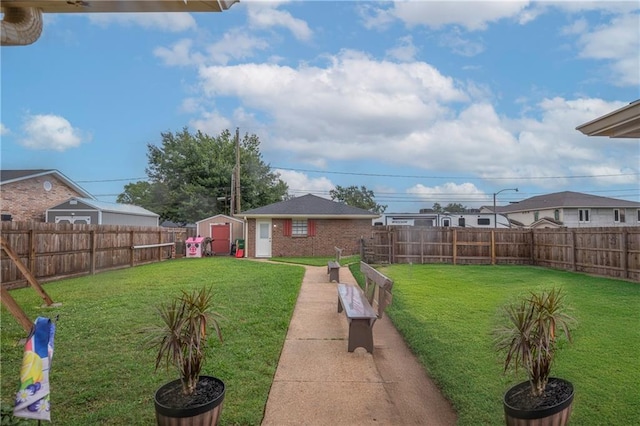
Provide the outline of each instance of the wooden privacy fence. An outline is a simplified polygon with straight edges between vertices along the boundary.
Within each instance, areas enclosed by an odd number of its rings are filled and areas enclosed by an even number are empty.
[[[107,270],[128,267],[165,260],[172,257],[175,252],[175,243],[181,243],[188,237],[184,228],[141,227],[98,225],[80,225],[27,222],[2,222],[1,231],[5,240],[38,281],[45,282],[67,277],[91,274]],[[12,260],[2,251],[1,264],[1,278],[2,286],[8,288],[27,286],[26,279]]]
[[[495,229],[392,226],[375,226],[371,238],[362,241],[362,259],[368,263],[415,263],[490,264],[529,264],[611,277],[640,281],[640,227],[535,229]]]

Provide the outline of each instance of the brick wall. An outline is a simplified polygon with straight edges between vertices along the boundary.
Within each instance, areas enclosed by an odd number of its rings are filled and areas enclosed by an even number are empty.
[[[360,237],[370,238],[372,225],[370,219],[314,219],[316,224],[316,233],[314,237],[283,236],[283,219],[272,219],[272,257],[287,257],[298,256],[302,257],[319,256],[335,256],[335,247],[343,249],[342,256],[359,254]],[[250,219],[248,225],[249,243],[246,248],[248,257],[255,257],[256,219]]]
[[[72,197],[82,196],[69,187],[62,181],[51,175],[47,175],[23,180],[2,185],[0,188],[2,202],[0,209],[3,214],[12,214],[12,221],[30,221],[45,222],[45,210],[63,202]],[[51,188],[49,191],[45,190],[44,185],[45,180],[51,182]]]

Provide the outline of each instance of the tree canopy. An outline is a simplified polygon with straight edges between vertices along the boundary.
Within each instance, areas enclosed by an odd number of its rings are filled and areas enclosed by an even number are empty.
[[[126,185],[123,193],[118,196],[117,202],[136,204],[159,214],[162,220],[169,220],[179,223],[191,223],[218,214],[229,213],[230,203],[232,175],[236,162],[236,146],[234,138],[228,130],[223,131],[219,136],[213,137],[199,131],[192,134],[185,127],[182,131],[161,133],[162,141],[160,146],[147,144],[148,166],[146,170],[148,181],[140,181]],[[259,148],[260,141],[256,135],[245,134],[239,144],[240,158],[241,209],[246,210],[266,205],[282,200],[288,192],[287,184],[263,161]]]
[[[337,185],[334,190],[330,190],[331,200],[343,202],[348,205],[368,210],[375,213],[382,214],[386,209],[388,205],[381,205],[376,203],[373,191],[369,190],[364,186],[359,187],[355,186],[344,187]]]
[[[451,213],[463,213],[467,211],[467,207],[459,203],[450,203],[446,206],[444,208],[437,202],[433,204],[432,210],[437,213],[442,213],[446,212]]]

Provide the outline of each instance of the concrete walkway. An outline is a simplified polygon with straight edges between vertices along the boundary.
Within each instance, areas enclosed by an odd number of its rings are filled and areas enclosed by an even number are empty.
[[[439,392],[386,316],[374,324],[374,354],[369,354],[362,347],[351,353],[347,351],[348,325],[343,313],[337,314],[337,291],[335,283],[329,283],[326,267],[306,267],[306,271],[268,399],[262,425],[440,425],[456,425],[456,415],[448,401]],[[340,282],[355,284],[355,280],[347,267],[341,267]]]

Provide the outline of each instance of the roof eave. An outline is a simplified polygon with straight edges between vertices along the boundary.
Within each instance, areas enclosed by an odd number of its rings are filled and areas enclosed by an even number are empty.
[[[640,138],[640,100],[631,103],[619,109],[576,127],[575,129],[588,136],[607,136],[611,138]]]
[[[319,214],[245,214],[241,214],[237,215],[247,219],[264,219],[289,219],[293,218],[316,219],[373,219],[381,216],[376,214],[368,215],[353,215]]]
[[[189,1],[181,0],[164,0],[160,1],[148,0],[93,0],[84,2],[80,1],[56,0],[3,0],[3,7],[24,8],[35,8],[40,9],[45,13],[83,13],[136,12],[221,12],[230,8],[230,7],[239,0],[193,0]]]

